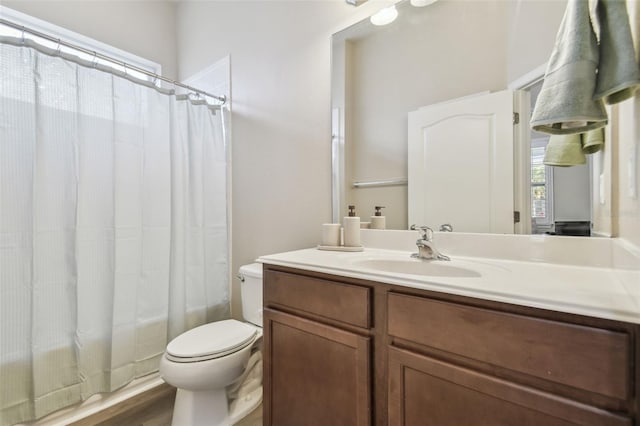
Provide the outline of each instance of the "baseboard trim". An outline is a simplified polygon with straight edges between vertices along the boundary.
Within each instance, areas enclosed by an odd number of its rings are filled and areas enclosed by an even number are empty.
[[[165,383],[129,398],[75,422],[69,424],[69,426],[104,426],[128,424],[127,419],[138,418],[154,414],[148,413],[153,406],[159,405],[166,409],[172,409],[175,398],[176,388]]]

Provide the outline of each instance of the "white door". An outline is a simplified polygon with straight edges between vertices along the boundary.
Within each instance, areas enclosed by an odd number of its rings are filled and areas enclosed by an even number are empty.
[[[427,225],[437,230],[444,223],[453,225],[454,232],[514,233],[514,220],[513,91],[507,91],[478,95],[426,106],[408,114],[408,214],[409,224]]]

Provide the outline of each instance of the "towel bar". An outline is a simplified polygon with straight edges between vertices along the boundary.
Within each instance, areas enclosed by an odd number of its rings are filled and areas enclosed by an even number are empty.
[[[355,188],[380,187],[387,186],[400,186],[408,184],[408,178],[394,178],[390,179],[371,181],[354,181],[351,185]]]

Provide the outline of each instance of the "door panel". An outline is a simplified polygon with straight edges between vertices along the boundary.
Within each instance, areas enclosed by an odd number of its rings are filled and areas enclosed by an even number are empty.
[[[408,114],[408,175],[409,223],[422,224],[437,227],[444,223],[451,223],[455,231],[470,232],[514,233],[513,212],[514,208],[513,125],[513,92],[507,91],[479,95],[428,106]]]

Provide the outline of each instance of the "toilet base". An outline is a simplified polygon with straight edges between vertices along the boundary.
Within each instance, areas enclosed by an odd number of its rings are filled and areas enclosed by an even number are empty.
[[[172,421],[172,426],[231,426],[228,410],[228,403],[225,388],[215,390],[194,392],[182,389],[177,390]]]

